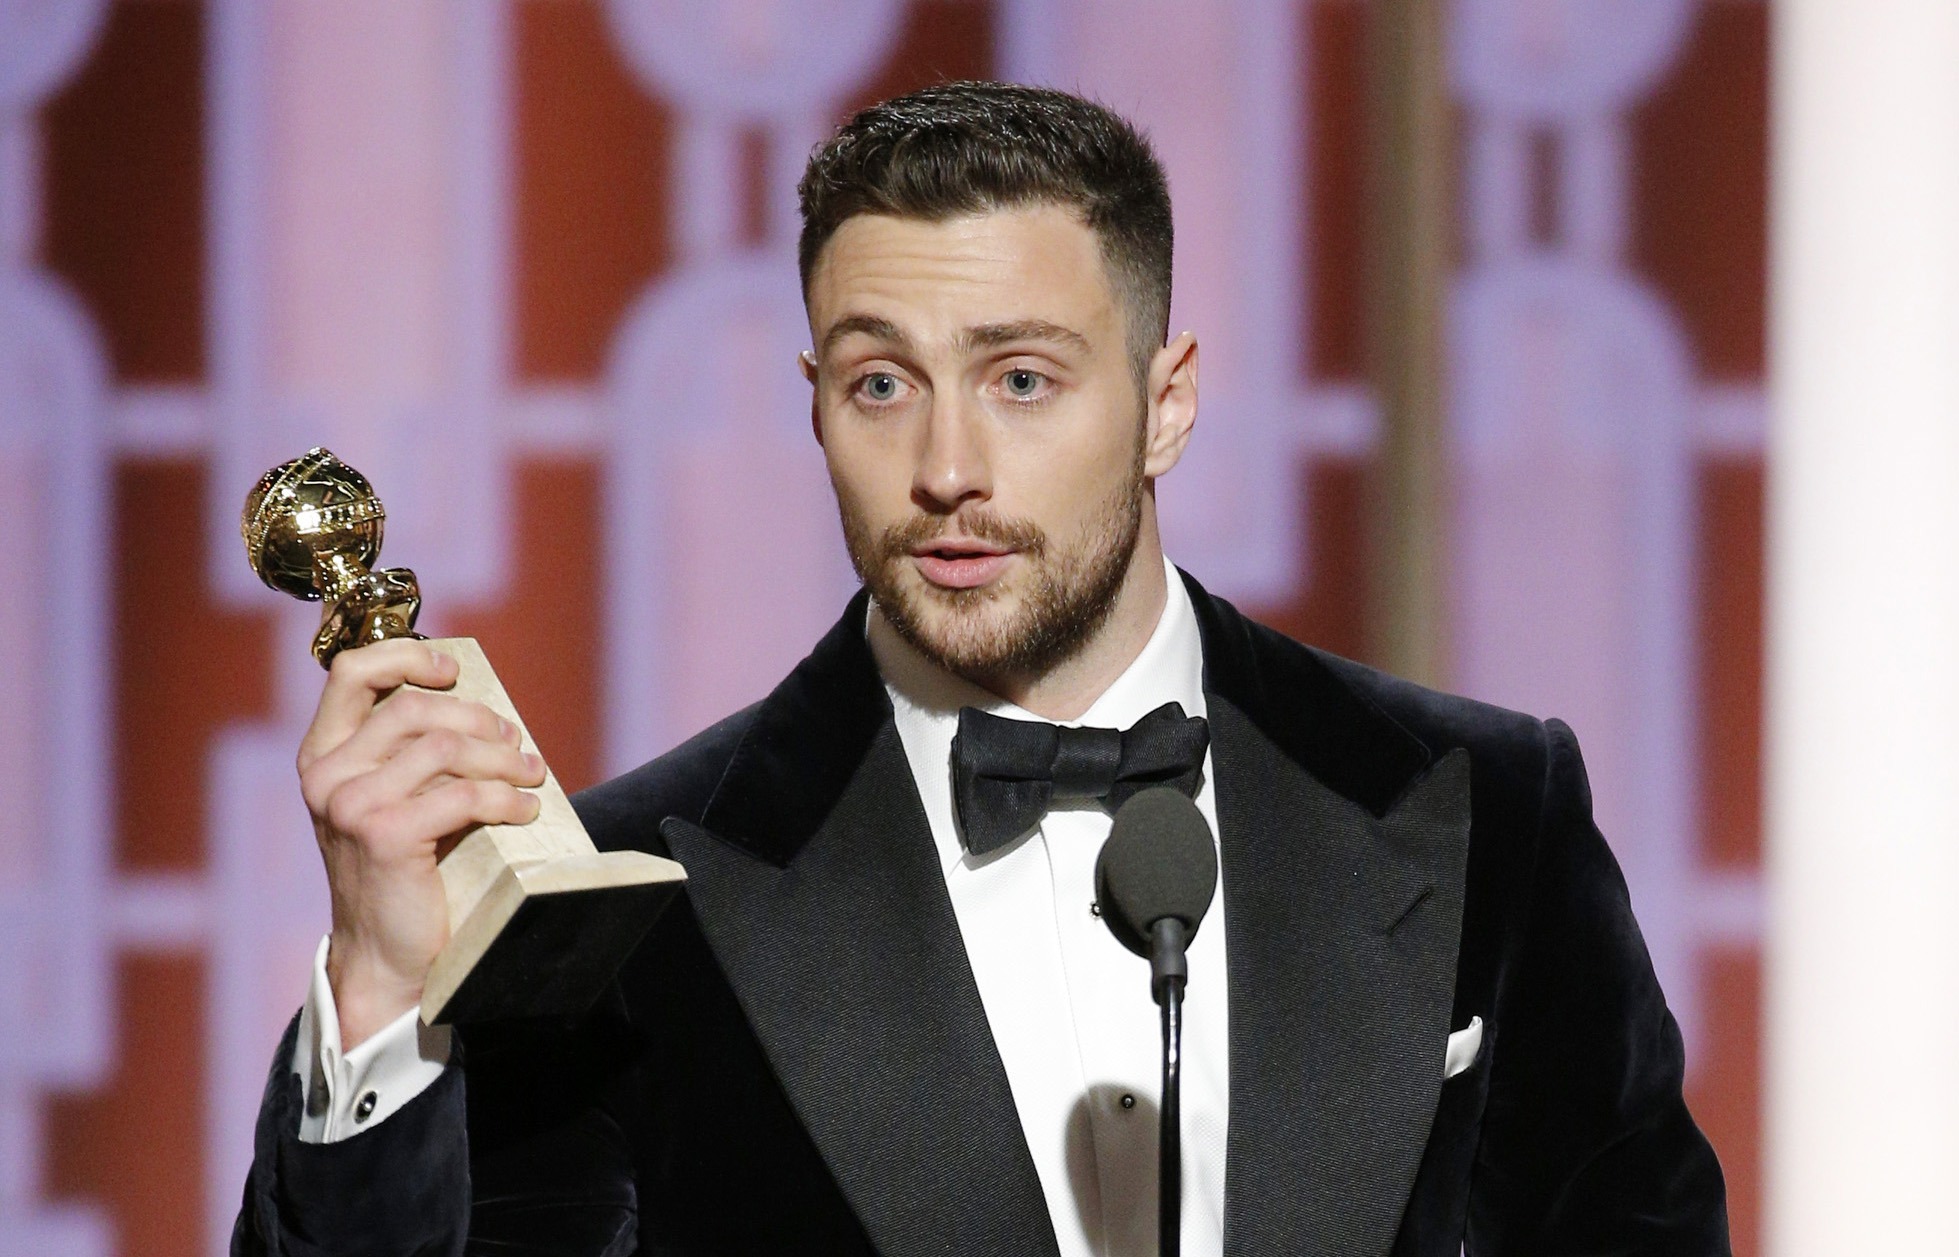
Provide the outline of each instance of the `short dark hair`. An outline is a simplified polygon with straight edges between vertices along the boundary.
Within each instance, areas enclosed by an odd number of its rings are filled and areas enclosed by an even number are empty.
[[[1174,230],[1166,176],[1147,139],[1132,124],[1100,104],[1061,91],[1000,83],[954,82],[926,88],[867,107],[812,153],[799,187],[800,211],[799,269],[805,301],[818,256],[844,221],[862,213],[932,220],[1002,209],[1051,204],[1074,210],[1098,237],[1110,279],[1127,312],[1128,346],[1140,380],[1168,332]]]

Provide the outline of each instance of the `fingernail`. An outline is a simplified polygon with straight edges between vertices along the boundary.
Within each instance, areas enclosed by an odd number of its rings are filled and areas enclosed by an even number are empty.
[[[514,725],[500,716],[498,719],[500,736],[505,740],[511,740],[515,735],[516,731]]]
[[[544,766],[540,756],[533,752],[526,752],[523,758],[528,769],[533,772],[541,772]]]

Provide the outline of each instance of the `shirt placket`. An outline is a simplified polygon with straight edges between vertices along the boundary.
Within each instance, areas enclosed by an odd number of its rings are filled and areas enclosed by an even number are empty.
[[[1156,1059],[1154,1018],[1145,963],[1121,947],[1093,909],[1095,859],[1111,828],[1107,814],[1097,809],[1066,809],[1050,814],[1046,823],[1058,927],[1086,1089],[1076,1103],[1089,1133],[1088,1144],[1099,1188],[1104,1253],[1117,1257],[1154,1251],[1156,1090],[1149,1071]]]

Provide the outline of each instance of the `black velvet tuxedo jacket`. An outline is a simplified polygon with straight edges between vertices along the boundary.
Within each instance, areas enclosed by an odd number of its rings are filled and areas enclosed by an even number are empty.
[[[578,811],[600,847],[636,847],[679,858],[691,876],[685,892],[656,922],[599,1009],[575,1023],[462,1027],[458,1065],[377,1127],[330,1146],[298,1142],[300,1093],[287,1032],[269,1079],[233,1254],[962,1254],[1015,1257],[1055,1252],[1054,1233],[937,863],[936,851],[864,632],[863,596],[774,694],[651,764],[579,796]],[[1728,1252],[1721,1172],[1681,1100],[1682,1052],[1612,858],[1591,820],[1584,769],[1569,729],[1417,687],[1301,646],[1251,623],[1188,580],[1203,639],[1226,913],[1230,1045],[1225,1251],[1236,1256],[1393,1254],[1708,1254]],[[1445,1082],[1444,1042],[1476,1016],[1485,1024],[1477,1060]]]

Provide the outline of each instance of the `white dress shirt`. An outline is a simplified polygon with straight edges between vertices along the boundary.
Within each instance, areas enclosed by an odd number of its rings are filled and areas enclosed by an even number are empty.
[[[1039,718],[937,668],[902,641],[873,609],[866,628],[932,833],[948,891],[1063,1257],[1125,1257],[1157,1252],[1157,1103],[1161,1080],[1160,1014],[1150,995],[1148,963],[1118,943],[1094,910],[1094,864],[1112,821],[1100,805],[1060,803],[1027,836],[983,857],[967,857],[958,835],[952,804],[949,754],[961,705],[1012,718]],[[420,1027],[414,1009],[343,1056],[321,941],[293,1058],[307,1098],[299,1138],[310,1143],[343,1139],[385,1118],[438,1077],[449,1052],[446,1032]],[[1221,1255],[1228,1104],[1225,933],[1221,890],[1191,947],[1182,1039],[1183,1249],[1193,1257]],[[1206,715],[1198,624],[1181,580],[1166,560],[1167,604],[1141,655],[1074,724],[1126,728],[1165,702],[1179,702],[1188,715]],[[1216,836],[1213,776],[1208,751],[1196,804]]]
[[[1095,861],[1113,822],[1096,803],[1059,803],[1027,837],[981,857],[967,856],[957,834],[948,759],[960,707],[970,705],[1007,718],[1041,719],[927,663],[873,612],[868,634],[935,841],[951,900],[1063,1257],[1124,1257],[1157,1253],[1157,1105],[1161,1083],[1161,1033],[1147,961],[1122,947],[1093,909]],[[1193,1257],[1221,1255],[1228,1100],[1225,936],[1221,888],[1188,953],[1190,972],[1182,1033],[1183,1251]],[[1187,715],[1206,715],[1199,627],[1181,579],[1166,561],[1169,598],[1143,652],[1080,718],[1065,724],[1126,728],[1165,702],[1179,702]],[[1197,805],[1217,840],[1213,774],[1207,751]]]

